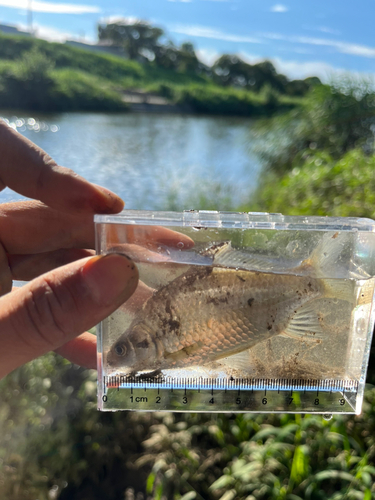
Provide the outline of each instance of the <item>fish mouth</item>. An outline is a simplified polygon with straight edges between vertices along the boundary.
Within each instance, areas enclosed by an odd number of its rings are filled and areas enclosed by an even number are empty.
[[[106,364],[110,367],[115,367],[116,365],[112,356],[110,355],[112,354],[111,351],[107,351],[107,353],[105,353]]]

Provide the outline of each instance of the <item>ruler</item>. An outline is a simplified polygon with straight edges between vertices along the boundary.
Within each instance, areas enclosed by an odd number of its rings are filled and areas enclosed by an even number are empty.
[[[106,376],[99,380],[99,410],[106,411],[123,410],[154,411],[204,412],[305,413],[315,413],[330,416],[334,414],[360,414],[363,396],[359,389],[360,385],[357,380],[268,379],[202,378],[155,377],[145,378],[116,375],[118,376]]]

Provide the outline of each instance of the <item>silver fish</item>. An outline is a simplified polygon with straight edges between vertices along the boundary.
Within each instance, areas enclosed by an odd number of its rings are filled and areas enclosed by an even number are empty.
[[[129,327],[113,345],[107,355],[107,362],[111,367],[123,369],[130,373],[194,366],[202,366],[241,352],[276,335],[283,335],[300,340],[321,341],[323,336],[320,318],[313,303],[316,298],[333,297],[350,301],[353,294],[352,284],[347,280],[322,279],[296,275],[233,269],[212,265],[194,267],[157,291],[144,305]]]

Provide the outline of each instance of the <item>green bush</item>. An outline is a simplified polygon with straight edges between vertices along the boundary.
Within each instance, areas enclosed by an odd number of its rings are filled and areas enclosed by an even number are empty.
[[[196,112],[200,113],[243,116],[266,116],[294,107],[296,103],[291,101],[288,102],[280,100],[278,94],[272,89],[266,88],[263,93],[258,94],[249,91],[232,88],[222,88],[209,85],[191,85],[177,88],[174,95],[174,101],[178,104],[187,106]]]
[[[119,93],[111,89],[108,81],[81,71],[72,69],[59,70],[54,68],[55,63],[33,47],[29,52],[24,52],[20,59],[12,63],[4,63],[0,69],[0,106],[7,109],[11,108],[44,111],[65,111],[88,110],[118,111],[127,109],[126,105],[122,100]]]
[[[269,174],[256,194],[253,208],[292,215],[321,215],[366,217],[375,218],[375,155],[366,155],[362,149],[355,149],[345,154],[341,159],[335,160],[327,153],[316,153],[310,150],[293,163],[293,169],[280,178],[276,175]]]
[[[298,108],[293,109],[289,114],[278,116],[271,121],[259,122],[254,133],[256,144],[255,150],[264,164],[267,170],[282,173],[292,168],[293,163],[301,153],[310,148],[319,151],[327,151],[333,158],[337,159],[353,148],[360,147],[367,153],[372,153],[374,145],[373,127],[375,123],[375,94],[371,82],[349,79],[328,85],[316,85],[309,93]]]
[[[3,70],[0,82],[1,89],[0,100],[1,106],[9,108],[14,107],[32,109],[48,109],[50,105],[50,89],[54,86],[54,81],[51,76],[51,72],[54,66],[53,62],[34,48],[28,52],[25,52],[22,57],[11,66],[5,67]]]

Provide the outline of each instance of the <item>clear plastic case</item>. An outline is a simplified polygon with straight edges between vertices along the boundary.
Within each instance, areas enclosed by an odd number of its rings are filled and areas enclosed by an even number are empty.
[[[277,411],[335,413],[360,413],[374,321],[375,222],[369,219],[284,216],[280,214],[215,212],[211,211],[157,212],[127,210],[116,216],[96,216],[97,253],[121,252],[132,258],[138,267],[140,279],[135,295],[98,326],[98,403],[101,410],[245,411],[268,412]]]

